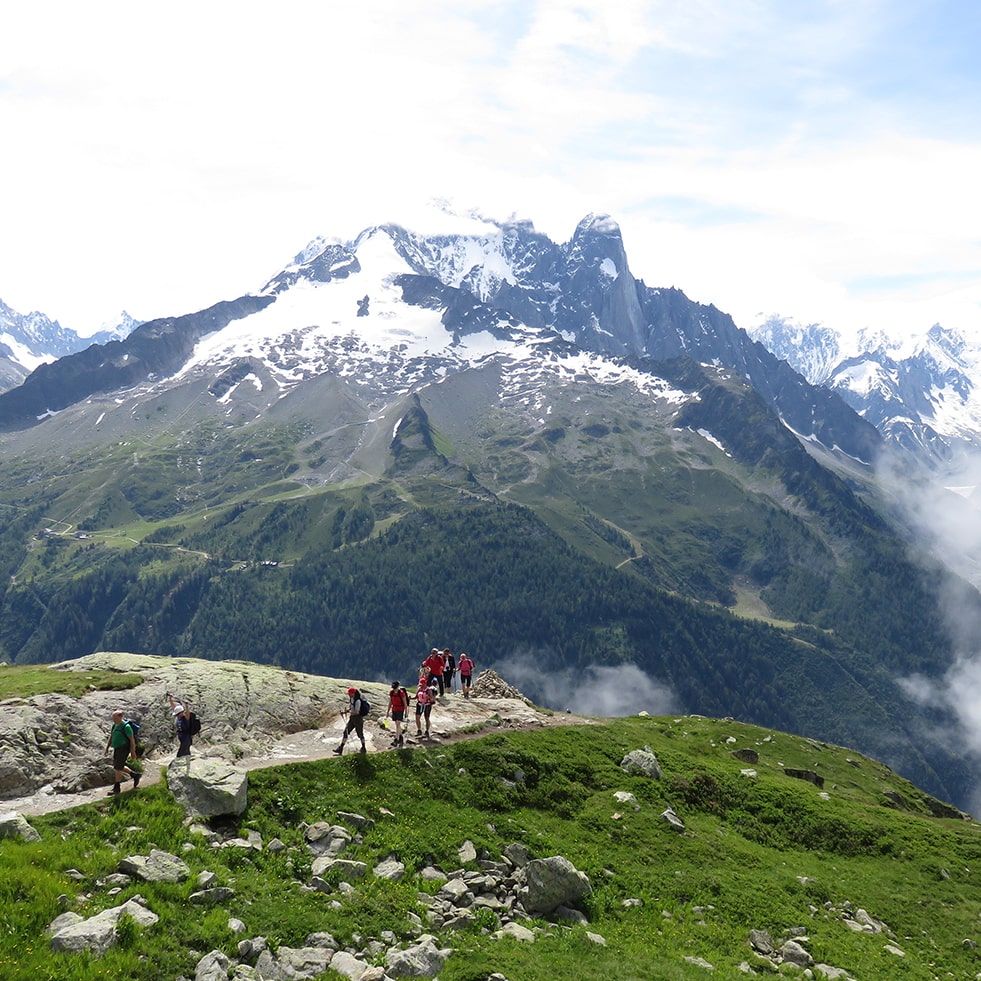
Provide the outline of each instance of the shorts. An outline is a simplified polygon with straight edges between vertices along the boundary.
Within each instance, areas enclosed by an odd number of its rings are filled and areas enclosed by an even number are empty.
[[[405,715],[404,710],[392,710],[391,717],[393,721],[403,721]]]
[[[130,747],[128,743],[121,746],[113,747],[113,767],[117,770],[123,770],[125,767],[130,754]]]

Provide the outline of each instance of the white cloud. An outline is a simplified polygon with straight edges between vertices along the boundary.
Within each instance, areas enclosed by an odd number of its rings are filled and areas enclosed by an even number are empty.
[[[556,710],[597,717],[623,717],[645,711],[652,715],[663,715],[677,711],[678,701],[670,687],[658,681],[633,664],[608,666],[597,664],[574,668],[557,668],[547,665],[536,652],[528,651],[495,663],[491,666],[502,678],[538,704]]]
[[[0,164],[0,297],[19,310],[41,309],[77,329],[90,329],[123,306],[141,318],[184,312],[257,287],[315,235],[350,237],[371,223],[412,214],[417,203],[441,195],[503,217],[515,212],[562,241],[588,211],[610,211],[622,224],[634,272],[653,285],[675,285],[750,324],[758,310],[845,326],[925,325],[943,317],[965,330],[977,323],[979,198],[971,192],[981,147],[974,109],[979,86],[967,32],[942,25],[919,0],[819,2],[805,9],[769,0],[734,5],[718,0],[619,0],[455,0],[369,0],[341,5],[302,0],[274,9],[253,0],[193,4],[180,0],[163,8],[110,2],[89,7],[63,1],[8,10],[0,43],[0,131],[7,149]]]

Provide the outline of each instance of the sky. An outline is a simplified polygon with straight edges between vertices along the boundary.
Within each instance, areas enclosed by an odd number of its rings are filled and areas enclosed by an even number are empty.
[[[377,222],[396,221],[425,230],[434,198],[497,219],[524,218],[558,242],[568,241],[580,219],[591,212],[612,214],[621,228],[632,272],[651,286],[678,287],[694,300],[715,305],[748,329],[772,314],[850,334],[864,328],[900,335],[941,323],[973,337],[981,333],[981,79],[981,6],[969,0],[419,0],[288,0],[276,5],[245,0],[149,4],[42,1],[7,6],[0,42],[0,300],[22,313],[38,310],[86,336],[126,312],[141,320],[186,313],[258,289],[318,235],[345,240]]]

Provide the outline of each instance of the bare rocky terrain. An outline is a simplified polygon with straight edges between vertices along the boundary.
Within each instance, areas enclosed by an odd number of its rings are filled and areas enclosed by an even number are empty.
[[[0,809],[30,816],[91,802],[105,795],[112,782],[112,770],[105,749],[112,713],[117,708],[141,722],[141,740],[145,746],[143,784],[155,783],[177,750],[167,692],[186,700],[202,721],[202,731],[193,744],[195,754],[217,757],[251,769],[332,756],[345,723],[346,689],[353,684],[365,692],[373,708],[364,728],[368,752],[390,751],[391,731],[383,727],[389,684],[309,675],[242,661],[213,661],[105,651],[53,666],[56,670],[103,670],[140,674],[143,682],[123,691],[93,691],[77,698],[52,694],[0,701]],[[432,711],[430,740],[416,738],[411,708],[405,748],[470,738],[498,728],[527,729],[556,725],[589,723],[588,718],[549,712],[531,704],[493,672],[484,672],[475,680],[474,697],[465,700],[458,692],[444,696]],[[357,739],[348,742],[347,753],[358,751]]]

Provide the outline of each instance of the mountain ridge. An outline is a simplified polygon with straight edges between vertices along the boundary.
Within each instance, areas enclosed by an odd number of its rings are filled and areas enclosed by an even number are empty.
[[[973,794],[973,759],[938,735],[938,725],[956,726],[956,706],[924,706],[902,682],[918,673],[939,683],[960,653],[943,619],[937,588],[960,588],[968,611],[981,599],[939,566],[915,562],[876,490],[873,464],[885,445],[877,431],[834,394],[811,385],[717,310],[634,278],[615,222],[589,215],[567,243],[553,243],[527,223],[482,224],[465,234],[421,235],[393,225],[368,228],[350,242],[316,240],[257,293],[139,326],[130,336],[41,366],[19,387],[0,395],[0,505],[7,516],[0,646],[17,663],[61,659],[101,649],[145,649],[224,659],[242,655],[327,674],[359,665],[376,649],[384,671],[399,652],[422,651],[438,640],[475,649],[479,662],[531,661],[558,678],[568,670],[631,665],[689,709],[802,728],[873,750],[938,796],[964,803]]]

